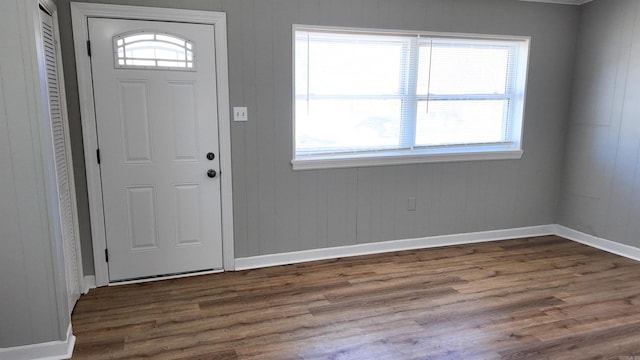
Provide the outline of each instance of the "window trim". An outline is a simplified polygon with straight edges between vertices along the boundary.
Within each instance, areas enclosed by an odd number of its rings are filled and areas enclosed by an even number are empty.
[[[523,135],[531,40],[531,36],[494,35],[488,34],[452,33],[417,31],[325,26],[292,24],[292,71],[292,143],[292,158],[291,162],[293,170],[325,169],[426,163],[520,159],[523,155]],[[519,41],[523,43],[523,48],[517,52],[526,56],[515,64],[517,74],[516,83],[516,95],[522,100],[514,102],[515,111],[522,114],[521,118],[513,123],[511,133],[518,135],[519,141],[499,144],[475,144],[459,146],[436,146],[416,147],[411,150],[380,150],[376,151],[314,155],[296,155],[296,89],[295,59],[296,31],[314,31],[324,31],[338,33],[396,35],[486,40]]]
[[[444,150],[441,148],[425,150],[415,150],[410,152],[404,151],[381,151],[380,153],[352,154],[346,155],[314,156],[306,159],[302,158],[294,159],[291,162],[293,170],[303,170],[363,167],[393,165],[472,161],[503,160],[511,160],[520,159],[523,155],[524,151],[515,149],[508,150],[498,146],[487,147],[482,150],[478,147],[469,148],[466,152],[459,148],[454,152]]]

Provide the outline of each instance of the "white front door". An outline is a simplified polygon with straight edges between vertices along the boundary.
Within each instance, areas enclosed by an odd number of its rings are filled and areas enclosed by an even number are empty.
[[[216,69],[213,25],[168,22],[88,18],[97,131],[108,256],[109,280],[115,281],[222,268],[222,247],[218,139],[218,109],[216,89]]]

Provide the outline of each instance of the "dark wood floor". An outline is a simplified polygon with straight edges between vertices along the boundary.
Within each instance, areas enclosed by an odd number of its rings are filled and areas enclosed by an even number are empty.
[[[385,254],[278,267],[92,290],[80,299],[73,314],[73,328],[77,341],[73,359],[109,359],[132,358],[170,359],[394,359],[577,359],[600,358],[623,360],[640,359],[640,263],[556,237],[544,237]]]

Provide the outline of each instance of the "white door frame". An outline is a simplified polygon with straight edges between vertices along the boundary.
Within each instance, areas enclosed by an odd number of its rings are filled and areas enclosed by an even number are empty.
[[[214,25],[215,31],[215,55],[217,86],[219,141],[220,152],[223,261],[224,270],[231,271],[235,269],[233,224],[230,119],[229,110],[229,97],[226,22],[226,13],[216,12],[119,5],[96,4],[72,2],[71,7],[78,85],[87,180],[96,282],[97,287],[109,285],[108,266],[105,258],[106,240],[102,196],[100,170],[97,160],[97,134],[90,59],[87,53],[88,29],[88,21],[90,17],[120,19],[167,21]]]

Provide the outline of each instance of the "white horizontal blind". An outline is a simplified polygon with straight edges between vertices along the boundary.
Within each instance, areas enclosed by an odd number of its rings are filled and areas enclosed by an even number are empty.
[[[391,151],[412,153],[420,149],[462,147],[492,144],[519,144],[520,128],[522,106],[514,106],[523,101],[524,85],[522,68],[518,63],[518,57],[527,44],[526,40],[427,35],[419,33],[380,32],[310,28],[299,26],[295,30],[295,158],[314,156],[350,155],[363,156]]]
[[[421,58],[429,57],[429,61],[421,61],[419,71],[417,92],[419,97],[416,121],[416,139],[415,146],[441,146],[502,143],[509,142],[511,124],[509,110],[515,88],[516,65],[514,61],[516,50],[515,44],[503,41],[445,38],[434,38],[420,45]]]
[[[324,153],[385,150],[398,148],[402,137],[402,104],[408,92],[407,66],[411,39],[394,35],[361,34],[296,31],[295,91],[297,150],[309,153],[320,152]]]

